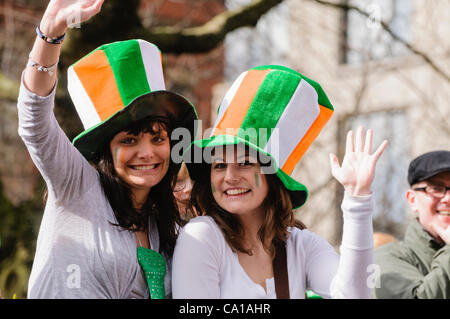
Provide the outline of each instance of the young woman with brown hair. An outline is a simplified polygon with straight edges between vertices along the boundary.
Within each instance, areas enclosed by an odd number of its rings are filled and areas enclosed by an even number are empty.
[[[185,152],[185,160],[195,184],[192,191],[191,206],[204,214],[191,220],[184,228],[177,240],[174,256],[172,284],[174,298],[305,298],[306,289],[310,289],[325,298],[369,298],[371,288],[367,285],[368,267],[373,261],[372,224],[373,198],[371,187],[377,161],[386,146],[387,140],[372,154],[372,131],[368,130],[365,141],[362,127],[358,131],[355,144],[352,130],[348,133],[346,152],[341,166],[336,156],[330,155],[332,174],[346,188],[342,206],[344,219],[343,238],[339,256],[327,241],[307,230],[294,216],[293,209],[300,207],[306,200],[308,193],[306,187],[290,176],[296,164],[333,113],[333,108],[321,87],[315,82],[288,68],[279,66],[261,66],[243,73],[233,84],[223,100],[210,138],[193,142],[190,149]],[[191,162],[195,152],[203,152],[202,162]],[[279,284],[282,276],[287,276],[283,285]]]

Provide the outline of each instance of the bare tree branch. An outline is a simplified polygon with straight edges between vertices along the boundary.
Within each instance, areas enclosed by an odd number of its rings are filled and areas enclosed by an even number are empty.
[[[401,38],[394,33],[388,25],[384,21],[380,21],[381,27],[395,40],[401,43],[407,47],[411,52],[423,58],[427,64],[431,66],[435,71],[443,77],[450,83],[450,76],[447,74],[440,68],[435,64],[427,54],[416,48],[411,44]],[[370,18],[370,14],[359,8],[355,6],[351,5],[347,3],[342,3],[330,2],[322,0],[309,0],[324,5],[329,6],[340,9],[347,10],[355,10],[360,14],[369,18]]]
[[[227,34],[241,27],[248,26],[255,26],[262,15],[266,13],[272,8],[284,0],[254,0],[249,4],[238,9],[222,12],[203,25],[201,26],[187,28],[173,27],[153,27],[148,30],[142,29],[138,32],[138,36],[144,39],[157,44],[163,52],[176,53],[187,53],[206,52],[214,48],[222,42]]]

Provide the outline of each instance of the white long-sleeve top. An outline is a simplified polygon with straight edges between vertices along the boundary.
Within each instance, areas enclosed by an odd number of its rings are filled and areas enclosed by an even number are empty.
[[[306,229],[290,228],[286,246],[290,298],[305,299],[305,291],[309,288],[324,298],[370,298],[371,289],[367,282],[369,275],[368,266],[373,264],[373,241],[372,214],[374,207],[373,196],[353,197],[345,194],[342,206],[344,221],[342,242],[339,256],[331,245],[324,239]],[[185,226],[178,238],[173,258],[172,279],[173,298],[238,299],[255,299],[276,298],[274,278],[266,279],[266,290],[260,285],[252,281],[240,264],[237,255],[227,243],[219,227],[211,216],[201,216],[193,219]]]

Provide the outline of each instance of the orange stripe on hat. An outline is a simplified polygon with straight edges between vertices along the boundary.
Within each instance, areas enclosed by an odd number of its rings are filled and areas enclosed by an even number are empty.
[[[81,60],[73,66],[74,70],[93,104],[102,122],[103,121],[124,107],[123,102],[120,96],[113,72],[105,54],[102,50],[95,51],[86,58]]]
[[[320,114],[313,123],[310,128],[305,134],[301,140],[297,145],[293,151],[289,156],[282,168],[283,171],[289,176],[293,170],[295,166],[306,151],[319,134],[322,129],[327,122],[333,114],[333,110],[330,109],[319,104],[320,110]]]
[[[234,135],[236,135],[246,115],[255,95],[266,76],[271,70],[251,70],[248,71],[235,95],[229,105],[217,126],[211,136],[226,134],[228,128],[228,134],[230,134],[230,129],[235,129]]]

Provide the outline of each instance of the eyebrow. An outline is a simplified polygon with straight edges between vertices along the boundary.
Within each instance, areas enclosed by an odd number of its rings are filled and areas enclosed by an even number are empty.
[[[447,185],[443,182],[431,182],[427,184],[430,186],[434,186],[445,187],[449,187],[450,185],[450,184],[448,185]]]
[[[258,162],[256,157],[250,156],[250,154],[246,154],[239,156],[237,159],[237,161],[238,163],[243,160],[247,160],[251,163],[256,163]]]
[[[213,155],[212,156],[212,160],[215,161],[222,161],[222,162],[224,161],[223,156]]]

